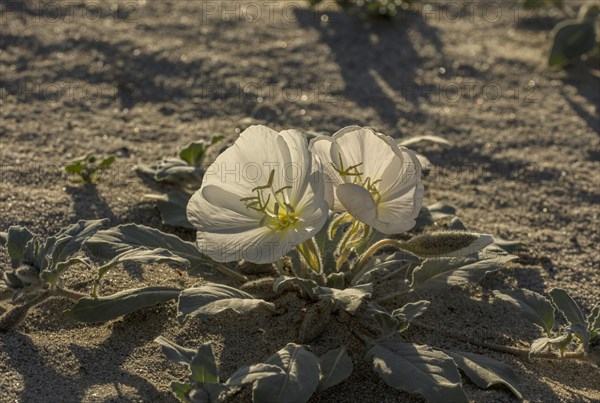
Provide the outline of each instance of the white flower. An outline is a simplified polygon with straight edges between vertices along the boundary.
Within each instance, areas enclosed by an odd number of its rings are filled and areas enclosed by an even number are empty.
[[[328,217],[328,205],[324,198],[324,183],[318,164],[314,166],[305,135],[295,130],[287,130],[280,133],[263,126],[252,126],[243,132],[233,145],[218,156],[216,160],[206,171],[201,188],[192,197],[187,207],[187,219],[197,230],[197,245],[199,250],[220,263],[244,259],[256,263],[270,263],[281,257],[295,247],[313,236],[322,228]]]
[[[422,202],[424,190],[421,180],[421,167],[415,153],[403,147],[399,147],[393,139],[370,129],[351,125],[339,131],[331,137],[321,136],[312,140],[310,148],[321,162],[326,175],[326,197],[332,211],[346,211],[359,221],[368,225],[385,234],[403,233],[414,227]]]

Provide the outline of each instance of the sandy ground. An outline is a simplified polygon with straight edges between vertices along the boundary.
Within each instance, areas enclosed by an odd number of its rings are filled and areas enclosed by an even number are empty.
[[[139,1],[113,8],[114,2],[44,4],[39,2],[4,1],[0,35],[1,147],[0,229],[19,223],[45,236],[78,219],[109,217],[114,224],[132,222],[154,226],[193,239],[193,234],[162,226],[155,205],[141,196],[152,191],[131,172],[137,160],[151,161],[173,153],[187,141],[222,134],[233,140],[247,117],[263,120],[273,127],[331,132],[350,124],[369,125],[397,138],[433,134],[448,138],[454,146],[422,145],[417,148],[437,166],[426,181],[426,202],[444,201],[457,206],[462,220],[474,230],[528,243],[518,262],[465,290],[450,289],[427,295],[433,304],[422,320],[450,331],[516,347],[539,336],[535,327],[512,315],[509,307],[490,298],[492,290],[519,286],[541,292],[553,287],[565,287],[588,312],[600,297],[599,249],[599,59],[590,59],[566,71],[548,71],[544,66],[549,30],[556,20],[514,8],[514,2],[475,2],[473,6],[424,10],[423,14],[404,14],[393,23],[366,21],[328,9],[318,13],[305,8],[303,2],[257,2]],[[90,401],[173,401],[167,383],[185,376],[179,368],[166,362],[153,339],[161,334],[190,347],[212,340],[225,378],[238,367],[260,361],[297,337],[296,323],[304,303],[287,294],[288,312],[280,317],[220,315],[209,321],[193,320],[181,328],[176,323],[174,305],[151,308],[110,323],[87,327],[64,318],[61,313],[70,303],[56,298],[39,306],[15,333],[0,334],[0,401],[53,402]],[[525,399],[536,402],[600,401],[600,371],[579,363],[519,359],[482,350],[435,333],[412,329],[406,335],[415,342],[484,353],[510,364],[517,372]],[[367,402],[420,401],[390,388],[373,373],[358,340],[352,336],[343,317],[335,316],[324,334],[311,344],[317,354],[346,343],[352,352],[356,370],[349,380],[313,398],[315,402]],[[182,277],[162,265],[142,269],[135,266],[110,273],[104,293],[142,284],[190,286],[202,282],[198,273],[184,273]],[[90,151],[117,154],[118,162],[96,187],[78,187],[60,174],[62,162]],[[512,401],[514,397],[502,387],[484,391],[465,381],[467,393],[476,402]],[[66,279],[72,287],[83,290],[90,286],[91,273],[74,272]],[[246,401],[249,395],[245,390],[235,400]],[[8,268],[8,257],[2,251],[1,263]]]

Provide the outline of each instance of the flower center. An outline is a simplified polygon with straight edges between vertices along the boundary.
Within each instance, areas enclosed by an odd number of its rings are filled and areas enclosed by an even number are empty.
[[[263,213],[260,224],[277,231],[282,230],[291,226],[298,222],[299,218],[294,208],[290,203],[285,190],[293,187],[285,186],[277,190],[273,188],[275,169],[270,172],[269,180],[266,185],[256,187],[251,191],[257,195],[239,199],[245,203],[246,208]]]
[[[380,194],[378,190],[378,185],[381,179],[373,180],[369,177],[363,180],[363,173],[359,172],[358,168],[364,164],[362,163],[357,164],[351,166],[347,168],[344,168],[343,160],[341,154],[339,154],[339,169],[333,162],[332,164],[333,168],[340,176],[345,177],[351,177],[352,183],[362,186],[370,192],[376,203],[378,203],[380,198]]]

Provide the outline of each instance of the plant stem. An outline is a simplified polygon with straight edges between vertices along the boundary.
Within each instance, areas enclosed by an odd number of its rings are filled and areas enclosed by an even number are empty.
[[[393,247],[404,251],[404,243],[401,241],[393,239],[384,239],[377,242],[367,249],[360,257],[353,269],[354,275],[359,272],[369,259],[379,250],[384,247]]]
[[[217,262],[211,259],[208,259],[208,263],[212,265],[216,270],[229,277],[239,282],[244,283],[248,281],[248,278],[242,274],[235,271],[229,268],[223,264],[219,262]]]
[[[499,352],[508,354],[523,358],[529,358],[530,351],[528,349],[506,346],[488,342],[480,341],[468,336],[457,334],[426,324],[416,321],[414,321],[409,324],[420,328],[442,334],[448,337],[475,345],[476,346]],[[564,358],[582,361],[592,362],[590,358],[586,356],[584,352],[565,352],[561,357],[551,352],[546,352],[535,355],[535,358],[548,359],[559,359]]]
[[[77,301],[82,298],[88,296],[85,294],[81,293],[68,289],[62,288],[57,286],[52,290],[50,295],[56,296],[60,296],[65,297],[74,301]]]

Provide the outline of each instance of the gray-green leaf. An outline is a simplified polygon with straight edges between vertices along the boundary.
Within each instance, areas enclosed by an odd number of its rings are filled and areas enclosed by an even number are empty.
[[[386,340],[378,343],[367,352],[367,356],[373,359],[374,369],[388,385],[394,388],[421,395],[430,402],[468,402],[468,398],[462,388],[460,375],[452,358],[442,352],[434,350],[427,346],[401,342],[396,340]]]
[[[261,379],[279,375],[285,375],[285,371],[279,366],[261,363],[243,367],[239,369],[227,380],[226,385],[229,386],[240,386],[244,384],[252,383]]]
[[[512,260],[516,259],[516,256],[506,254],[505,252],[491,246],[482,251],[475,257],[442,258],[436,259],[426,259],[421,266],[414,269],[412,276],[411,288],[437,288],[447,286],[464,284],[481,281],[487,273],[498,270],[500,266]]]
[[[549,66],[560,66],[564,65],[571,60],[575,59],[585,54],[594,48],[596,41],[596,36],[593,21],[580,21],[572,19],[560,22],[553,30],[552,35],[552,46],[548,61]]]
[[[420,316],[426,311],[430,304],[430,301],[425,300],[421,300],[416,302],[406,304],[400,308],[393,311],[391,315],[400,321],[405,323],[409,323]]]
[[[273,291],[276,293],[280,293],[294,286],[298,287],[305,296],[314,301],[318,301],[319,297],[317,293],[318,284],[314,281],[309,279],[304,279],[296,277],[282,276],[277,278],[274,282],[273,287]]]
[[[329,351],[320,358],[320,362],[321,374],[319,384],[317,390],[322,391],[340,383],[350,376],[353,370],[353,365],[352,361],[347,353],[346,348],[343,346],[337,349]]]
[[[451,357],[459,368],[478,386],[482,388],[488,388],[493,385],[502,384],[509,388],[515,396],[521,399],[522,395],[518,388],[518,382],[516,376],[511,368],[504,363],[482,355],[464,352],[457,352],[445,350],[443,351]]]
[[[20,266],[27,243],[34,237],[34,234],[26,228],[21,226],[11,226],[8,231],[7,236],[6,248],[11,260],[11,267],[16,268]]]
[[[554,338],[548,338],[546,337],[537,339],[532,343],[530,347],[530,351],[529,355],[532,357],[541,353],[548,347],[553,346],[557,347],[561,352],[564,351],[572,339],[572,333],[568,333]]]
[[[354,314],[361,304],[363,300],[371,295],[372,289],[372,284],[365,284],[341,290],[333,288],[319,286],[316,288],[316,292],[320,299],[330,300],[336,304],[339,308],[343,309],[349,313]]]
[[[565,290],[559,288],[555,288],[548,291],[552,301],[569,322],[572,325],[580,325],[587,329],[587,322],[583,313],[578,305]]]
[[[284,374],[276,375],[271,377],[260,379],[254,383],[253,392],[253,403],[299,403],[308,401],[317,388],[320,376],[320,366],[318,358],[313,354],[300,345],[290,343],[269,358],[266,363],[272,365],[278,366],[284,370]]]
[[[212,348],[210,344],[201,344],[189,365],[191,373],[190,379],[201,384],[212,383],[219,383],[217,365]]]
[[[555,322],[555,310],[551,303],[543,296],[535,292],[523,289],[517,289],[508,291],[494,291],[495,297],[512,304],[519,308],[519,314],[528,320],[542,328],[549,335]]]
[[[107,263],[98,269],[98,279],[102,278],[111,268],[119,264],[129,262],[135,262],[148,264],[149,263],[161,263],[185,266],[189,266],[189,261],[183,258],[178,256],[163,248],[151,249],[147,249],[143,247],[139,247],[139,248],[128,250],[117,256]]]
[[[194,229],[194,227],[188,222],[186,209],[191,196],[189,194],[182,191],[173,191],[165,194],[148,196],[152,199],[157,201],[158,208],[161,214],[162,222],[163,224],[183,228]]]
[[[182,291],[179,297],[177,318],[180,324],[184,324],[187,320],[189,316],[194,317],[204,317],[219,313],[224,311],[230,309],[237,313],[245,313],[255,309],[260,308],[273,312],[276,310],[274,305],[261,299],[256,299],[251,295],[245,292],[235,288],[220,284],[211,283],[200,287],[192,288]]]
[[[165,355],[167,359],[180,365],[189,366],[189,365],[196,354],[196,350],[184,347],[177,344],[169,340],[162,336],[158,336],[154,341],[160,345],[162,350]]]
[[[78,321],[89,323],[101,322],[111,320],[138,310],[177,298],[181,290],[170,287],[155,286],[151,287],[125,290],[112,295],[96,299],[92,298],[82,298],[69,310],[64,312],[70,317]]]
[[[169,250],[171,253],[189,261],[193,269],[206,264],[206,260],[193,243],[185,241],[174,235],[165,233],[153,228],[136,224],[125,224],[106,230],[99,231],[86,241],[85,245],[92,255],[105,260],[109,260],[130,250],[139,248],[141,246],[149,249],[162,248]]]

